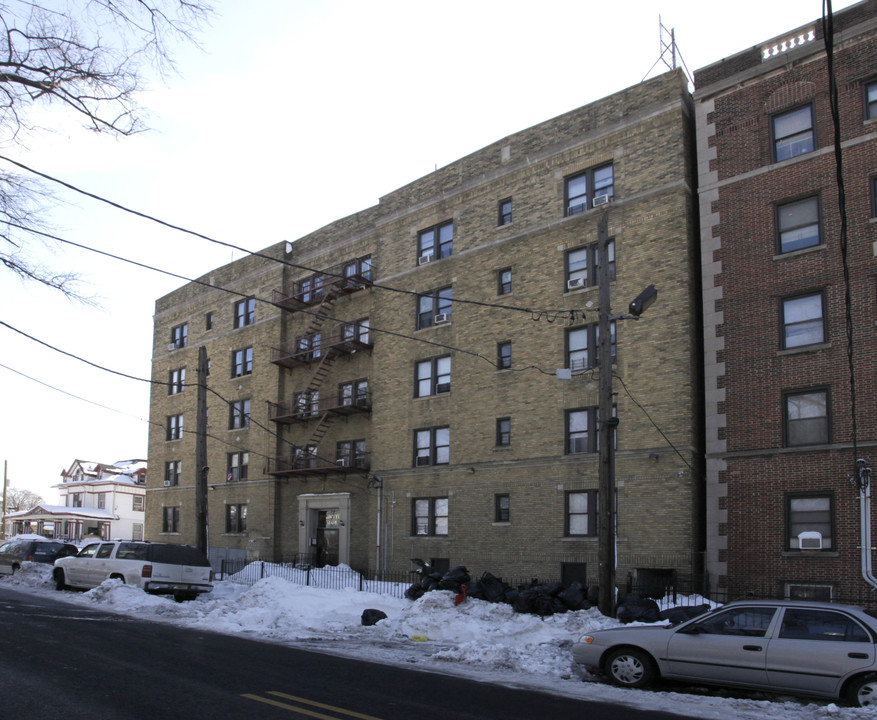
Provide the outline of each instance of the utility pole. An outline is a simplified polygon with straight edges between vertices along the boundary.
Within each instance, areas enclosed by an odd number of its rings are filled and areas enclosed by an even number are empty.
[[[198,370],[196,433],[195,465],[196,473],[196,494],[195,501],[196,509],[197,547],[207,556],[208,550],[207,477],[208,473],[206,440],[207,434],[207,404],[206,399],[207,377],[207,358],[206,349],[203,345],[199,347],[198,358]]]
[[[3,483],[2,506],[2,514],[0,514],[0,539],[5,539],[6,535],[6,518],[5,520],[6,512],[7,488],[7,482],[8,478],[7,473],[7,461],[4,459],[4,476]]]
[[[597,266],[599,297],[598,347],[599,355],[599,398],[597,428],[599,448],[598,521],[598,606],[601,613],[614,618],[616,597],[615,494],[615,428],[618,422],[613,412],[612,347],[611,327],[608,213],[604,211],[598,223],[598,262]]]

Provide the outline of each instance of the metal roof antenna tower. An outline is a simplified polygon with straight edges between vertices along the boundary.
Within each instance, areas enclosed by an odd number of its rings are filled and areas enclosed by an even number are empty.
[[[694,84],[693,77],[686,65],[678,49],[675,38],[675,28],[667,29],[663,23],[661,16],[659,14],[659,37],[660,55],[658,59],[644,76],[643,81],[647,79],[649,75],[660,62],[663,62],[670,70],[674,70],[678,67],[682,67],[689,82],[690,87],[693,91]]]

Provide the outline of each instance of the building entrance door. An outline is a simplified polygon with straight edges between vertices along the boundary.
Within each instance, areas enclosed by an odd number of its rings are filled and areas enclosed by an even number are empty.
[[[324,510],[317,510],[316,538],[317,542],[316,548],[315,567],[322,567],[329,565],[339,565],[339,538],[340,516],[339,508]]]

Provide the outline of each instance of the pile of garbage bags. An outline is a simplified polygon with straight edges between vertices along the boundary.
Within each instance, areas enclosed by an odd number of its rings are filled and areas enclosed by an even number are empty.
[[[565,586],[560,583],[542,584],[535,580],[528,584],[512,587],[487,571],[478,579],[474,581],[465,566],[456,566],[445,572],[429,572],[429,565],[419,562],[421,569],[414,571],[422,576],[420,582],[414,583],[406,590],[405,595],[409,600],[416,600],[431,590],[447,590],[455,593],[457,604],[467,597],[495,603],[510,604],[516,612],[536,615],[544,617],[576,610],[589,609],[598,603],[598,586],[583,587],[579,582]],[[624,623],[669,621],[675,624],[707,612],[710,608],[706,604],[671,608],[662,611],[654,599],[640,595],[628,595],[619,602],[616,609],[616,618]]]
[[[511,605],[516,612],[534,614],[544,617],[573,610],[589,609],[596,601],[596,588],[585,589],[578,582],[565,587],[562,583],[541,584],[534,580],[530,584],[513,587],[488,572],[484,572],[479,579],[473,580],[465,566],[457,566],[444,573],[428,572],[428,567],[415,571],[422,575],[421,581],[410,586],[404,595],[411,600],[417,600],[427,592],[435,590],[446,590],[454,592],[459,600],[466,597]]]

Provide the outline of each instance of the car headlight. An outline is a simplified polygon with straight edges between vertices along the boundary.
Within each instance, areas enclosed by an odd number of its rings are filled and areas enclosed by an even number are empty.
[[[595,640],[594,636],[586,635],[581,637],[580,641],[584,643],[589,644],[593,643]]]

